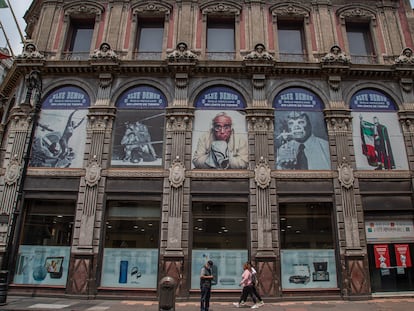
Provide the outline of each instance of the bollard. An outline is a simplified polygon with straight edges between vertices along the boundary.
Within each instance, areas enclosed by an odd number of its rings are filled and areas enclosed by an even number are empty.
[[[8,270],[1,270],[0,273],[0,305],[4,305],[6,304],[8,288]]]
[[[160,282],[159,295],[159,311],[175,311],[175,298],[176,282],[173,277],[165,276],[167,277],[162,278]]]

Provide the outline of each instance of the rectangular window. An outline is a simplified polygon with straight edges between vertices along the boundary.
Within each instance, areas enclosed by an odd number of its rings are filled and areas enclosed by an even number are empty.
[[[113,201],[108,203],[107,211],[104,247],[104,252],[101,285],[108,287],[139,288],[156,288],[157,283],[158,263],[159,234],[160,228],[160,202],[141,201],[137,202],[129,201]]]
[[[23,227],[19,249],[17,256],[15,274],[13,280],[14,284],[29,284],[66,286],[67,276],[70,258],[70,247],[72,240],[72,236],[76,205],[75,202],[63,201],[33,201],[28,204]]]
[[[280,204],[281,257],[282,271],[282,289],[327,288],[337,288],[336,265],[333,230],[332,209],[331,204],[315,203],[292,203],[288,204]]]
[[[213,283],[215,289],[237,289],[240,279],[240,273],[243,263],[247,261],[248,252],[247,251],[248,240],[247,227],[247,203],[209,203],[193,202],[193,209],[192,226],[193,232],[192,273],[191,288],[199,288],[200,277],[200,270],[207,260],[211,260],[214,262],[213,271],[214,278]]]
[[[207,24],[207,43],[208,59],[229,60],[234,59],[235,55],[235,23],[234,18],[209,18]]]
[[[369,24],[355,23],[347,23],[346,26],[347,36],[349,45],[350,53],[351,58],[353,63],[375,63],[376,61],[374,54],[373,44],[369,27]]]
[[[164,20],[156,20],[140,19],[138,26],[137,49],[138,53],[137,55],[137,59],[161,59],[162,50],[163,46],[164,28]]]
[[[71,20],[70,40],[67,42],[69,43],[68,50],[69,51],[68,58],[73,60],[88,59],[90,53],[92,40],[94,29],[94,20]]]
[[[304,44],[303,23],[294,21],[296,22],[279,22],[277,28],[278,26],[278,36],[279,52],[279,56],[281,61],[286,61],[293,62],[297,61],[301,62],[306,60],[306,54]]]

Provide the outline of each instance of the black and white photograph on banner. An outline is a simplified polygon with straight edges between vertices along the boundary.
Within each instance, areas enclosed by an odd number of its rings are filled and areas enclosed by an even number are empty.
[[[397,108],[394,102],[385,94],[376,90],[368,89],[357,92],[351,99],[353,138],[357,170],[404,170],[408,169],[408,164],[403,137],[397,114]]]
[[[162,166],[162,159],[164,139],[164,126],[165,112],[161,110],[152,110],[148,111],[140,110],[118,110],[116,122],[115,121],[112,159],[111,164],[115,166],[129,166],[133,165],[142,166]]]
[[[117,101],[117,115],[114,127],[112,158],[111,164],[114,166],[161,166],[164,142],[165,107],[167,107],[167,99],[160,90],[148,85],[140,85],[129,89],[123,93]]]
[[[192,150],[193,150],[192,163],[192,168],[207,169],[246,169],[248,166],[248,142],[245,113],[235,110],[200,110],[195,110],[195,115]]]
[[[88,108],[90,104],[90,100],[88,96],[82,89],[72,86],[66,86],[55,90],[48,94],[43,103],[32,146],[30,166],[36,167],[75,168],[82,168],[83,162],[86,138],[86,128]]]
[[[322,110],[323,104],[319,98],[314,94],[304,89],[298,88],[291,88],[281,92],[275,99],[274,103],[275,111],[275,140],[276,168],[282,170],[329,170],[331,167],[328,137]]]

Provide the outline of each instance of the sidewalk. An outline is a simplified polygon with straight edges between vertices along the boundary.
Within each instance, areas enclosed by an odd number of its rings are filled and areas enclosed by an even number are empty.
[[[158,301],[109,300],[86,300],[59,298],[31,297],[15,296],[8,296],[6,305],[0,306],[0,311],[18,310],[49,311],[51,310],[56,311],[60,310],[67,311],[145,311],[159,311]],[[333,311],[406,311],[414,309],[414,298],[409,298],[405,297],[397,298],[377,298],[372,300],[360,301],[351,301],[337,300],[327,301],[275,302],[267,303],[259,309],[262,311],[324,311],[328,310]],[[211,300],[210,311],[219,311],[238,310],[233,306],[232,301],[227,302]],[[199,311],[199,303],[192,301],[190,302],[176,302],[175,311]],[[249,310],[249,307],[244,307],[243,310]]]

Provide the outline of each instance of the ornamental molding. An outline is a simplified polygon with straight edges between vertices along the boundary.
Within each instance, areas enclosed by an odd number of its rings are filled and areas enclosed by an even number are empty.
[[[276,4],[278,5],[271,6],[269,9],[272,15],[273,19],[273,23],[277,23],[277,19],[281,17],[296,17],[303,18],[308,25],[309,21],[309,18],[311,10],[307,7],[299,4]]]
[[[256,165],[255,172],[255,179],[257,186],[263,189],[265,189],[269,187],[271,180],[271,170],[269,166],[263,158],[262,156],[259,163],[259,164]]]
[[[87,1],[74,1],[64,6],[64,18],[65,22],[69,22],[70,17],[73,16],[80,16],[84,17],[85,15],[94,16],[95,16],[96,21],[100,21],[101,17],[105,10],[104,6],[100,5],[95,2]]]
[[[101,177],[101,173],[102,169],[99,163],[94,159],[95,160],[92,160],[86,168],[85,181],[87,185],[87,186],[92,187],[96,186],[98,183]]]
[[[216,1],[212,1],[205,4],[201,4],[200,7],[202,14],[203,18],[203,22],[207,22],[207,16],[210,15],[232,15],[236,17],[236,22],[239,22],[239,17],[241,13],[242,7],[239,2],[231,1],[221,1],[218,3],[214,2]]]
[[[354,179],[353,170],[348,163],[347,163],[344,158],[344,162],[340,164],[340,166],[338,168],[338,179],[341,184],[341,186],[347,189],[351,189],[349,188],[353,187]]]
[[[10,161],[5,170],[5,174],[4,179],[6,184],[10,186],[16,183],[20,177],[21,175],[21,168],[22,168],[18,160],[17,161],[17,157],[16,157]]]
[[[173,161],[172,165],[169,169],[169,179],[171,187],[175,188],[179,188],[183,186],[185,178],[185,169],[184,165],[180,162],[179,158],[177,156],[177,159]]]
[[[150,1],[144,4],[138,4],[134,6],[132,6],[133,14],[133,18],[134,22],[136,22],[139,15],[148,15],[152,16],[156,15],[157,16],[164,15],[167,19],[169,15],[170,15],[173,8],[171,5],[166,4],[159,1]]]
[[[340,19],[342,25],[345,25],[346,20],[349,19],[356,19],[354,18],[361,19],[370,20],[373,22],[373,26],[376,26],[376,12],[368,7],[360,5],[356,8],[354,4],[350,5],[345,6],[337,11],[337,15]]]

